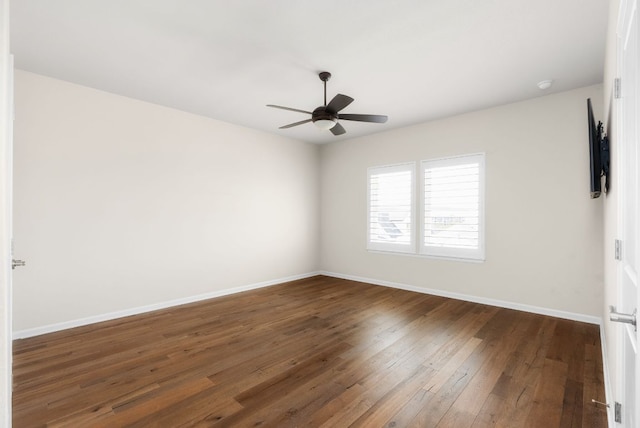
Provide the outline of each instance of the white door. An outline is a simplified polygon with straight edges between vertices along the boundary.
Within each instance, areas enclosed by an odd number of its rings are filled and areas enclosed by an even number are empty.
[[[637,310],[640,295],[638,291],[640,268],[640,235],[639,220],[640,184],[638,171],[640,154],[638,126],[640,110],[638,106],[639,95],[638,88],[638,61],[639,57],[637,0],[622,0],[618,26],[619,55],[619,64],[621,87],[621,96],[619,102],[619,124],[618,135],[619,155],[618,159],[619,189],[620,236],[622,241],[618,277],[618,286],[619,298],[617,310],[622,313],[632,314]],[[640,352],[638,352],[638,333],[632,324],[619,324],[619,339],[617,381],[616,402],[621,404],[620,426],[632,428],[640,427],[640,419],[638,401],[640,397]]]

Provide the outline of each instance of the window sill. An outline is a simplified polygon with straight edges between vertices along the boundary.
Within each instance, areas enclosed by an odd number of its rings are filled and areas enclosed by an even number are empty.
[[[448,256],[441,256],[429,255],[406,252],[400,252],[377,250],[367,249],[367,252],[374,254],[415,257],[416,258],[438,260],[456,262],[460,262],[473,263],[480,264],[485,262],[486,258],[479,259]]]

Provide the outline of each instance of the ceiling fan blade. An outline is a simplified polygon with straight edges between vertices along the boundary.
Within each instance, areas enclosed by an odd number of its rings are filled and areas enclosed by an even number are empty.
[[[281,106],[275,105],[267,105],[267,107],[269,107],[281,109],[285,110],[298,112],[303,113],[312,114],[311,112],[298,109]]]
[[[279,129],[285,129],[289,128],[303,124],[313,121],[312,120],[311,118],[305,120],[293,123],[279,127]]]
[[[384,115],[377,115],[355,114],[340,114],[339,119],[364,122],[387,123],[388,117]]]
[[[346,131],[343,126],[339,123],[336,123],[330,130],[333,134],[335,136],[341,135],[345,133],[346,133]]]
[[[326,107],[326,110],[333,113],[337,113],[346,107],[355,100],[348,96],[341,94],[337,94],[329,103]]]

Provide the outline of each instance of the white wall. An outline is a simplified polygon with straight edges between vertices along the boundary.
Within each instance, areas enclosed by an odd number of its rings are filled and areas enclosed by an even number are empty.
[[[472,297],[550,309],[595,319],[601,316],[603,269],[602,201],[589,198],[589,158],[585,100],[591,96],[596,114],[601,118],[602,86],[598,85],[365,137],[325,145],[321,151],[321,269],[337,274],[459,294]],[[469,263],[366,252],[366,167],[486,151],[486,263]]]
[[[318,255],[318,147],[22,71],[16,71],[15,174],[15,251],[28,265],[14,274],[14,330],[23,331],[239,287],[303,275],[316,270]]]
[[[602,200],[590,200],[585,98],[593,98],[597,116],[601,118],[602,89],[600,85],[318,147],[18,70],[16,80],[15,179],[15,221],[16,255],[27,260],[27,267],[14,273],[14,331],[33,333],[44,328],[148,306],[307,274],[319,270],[472,297],[596,318],[602,315],[603,248],[602,235]],[[477,264],[366,252],[366,168],[372,166],[481,151],[487,153],[487,262]]]
[[[9,0],[0,0],[0,196],[0,331],[0,427],[11,427],[12,405],[12,317],[11,294],[11,253],[10,249],[11,235],[11,162],[12,153],[11,126],[12,119],[11,108],[12,101],[11,94],[11,81],[10,77],[12,66],[9,48]]]

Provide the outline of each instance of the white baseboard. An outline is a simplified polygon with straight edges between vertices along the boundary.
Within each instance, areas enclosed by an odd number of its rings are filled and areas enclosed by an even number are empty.
[[[21,339],[91,324],[144,313],[209,299],[270,286],[296,280],[303,279],[319,275],[319,272],[311,272],[303,274],[256,283],[243,286],[214,291],[209,293],[186,297],[168,301],[108,313],[39,327],[16,331],[13,332],[13,339]]]
[[[601,325],[602,321],[600,317],[557,310],[518,303],[487,298],[435,289],[419,287],[405,284],[356,276],[324,271],[320,271],[319,274],[332,277],[362,282],[426,294],[428,294],[499,307],[544,315],[592,324]]]

